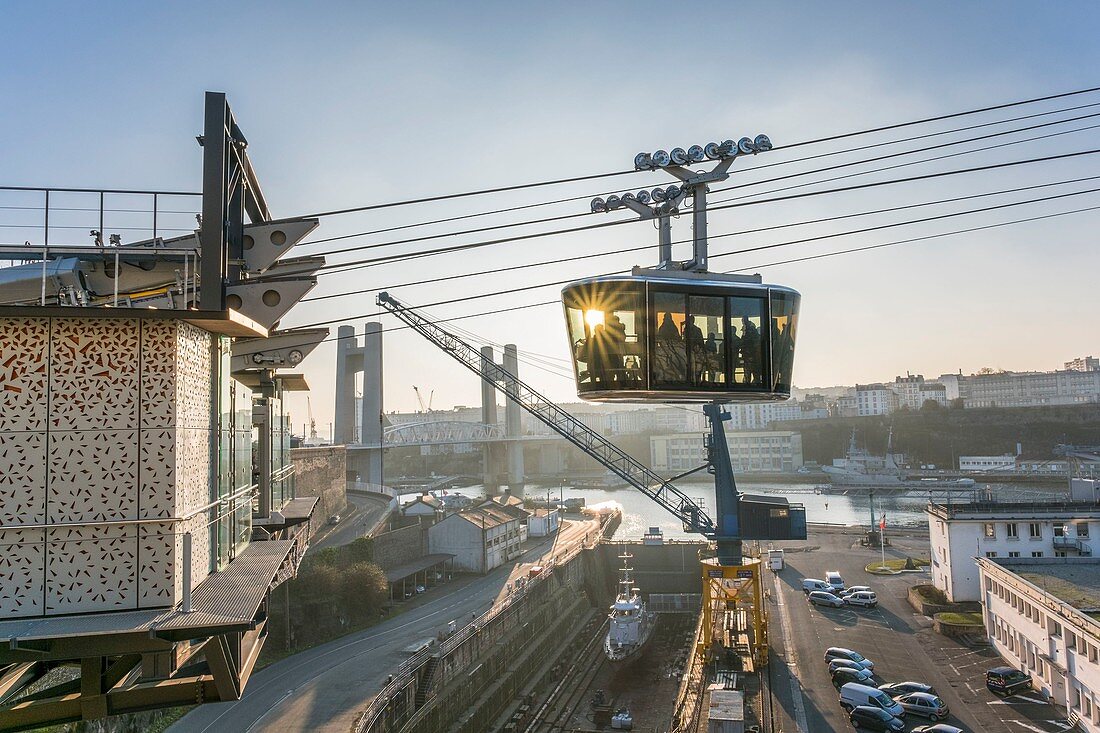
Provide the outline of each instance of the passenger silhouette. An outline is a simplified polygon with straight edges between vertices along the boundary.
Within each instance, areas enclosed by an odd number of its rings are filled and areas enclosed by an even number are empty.
[[[709,334],[708,333],[705,344],[705,349],[708,354],[718,354],[718,347],[715,335],[713,332]]]
[[[684,329],[684,340],[690,364],[690,372],[694,383],[700,383],[705,369],[705,344],[702,330],[695,323],[695,316],[688,316],[687,322]]]
[[[593,328],[589,352],[589,369],[594,383],[606,386],[608,379],[608,364],[609,360],[608,349],[608,337],[604,324],[598,324]]]
[[[680,333],[677,327],[673,321],[670,313],[665,313],[657,335],[659,340],[666,341],[681,341]]]
[[[745,315],[742,319],[742,328],[741,347],[745,366],[746,384],[760,384],[762,380],[762,365],[761,340],[759,328]]]
[[[666,312],[663,316],[662,322],[657,332],[655,351],[653,355],[653,369],[655,377],[660,381],[667,382],[683,382],[686,377],[685,370],[686,362],[682,338],[678,328],[672,318],[671,313]]]
[[[619,382],[623,377],[624,360],[626,341],[626,328],[618,314],[612,314],[606,326],[605,331],[607,346],[607,360],[610,371],[608,377]]]

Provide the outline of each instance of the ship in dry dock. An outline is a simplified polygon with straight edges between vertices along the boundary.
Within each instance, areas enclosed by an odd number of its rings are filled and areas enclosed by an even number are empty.
[[[654,614],[649,613],[631,576],[632,568],[628,566],[632,554],[626,553],[618,557],[623,561],[619,583],[619,591],[615,601],[610,607],[608,632],[604,644],[605,654],[609,661],[616,664],[624,664],[637,658],[651,637],[655,622]]]

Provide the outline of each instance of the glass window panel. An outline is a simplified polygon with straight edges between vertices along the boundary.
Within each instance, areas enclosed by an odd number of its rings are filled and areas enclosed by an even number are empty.
[[[573,292],[566,295],[566,318],[579,391],[638,389],[644,388],[645,359],[643,326],[644,322],[641,295],[635,290],[605,284],[601,287],[592,286],[587,292]]]
[[[730,297],[729,301],[730,315],[730,329],[729,334],[733,384],[763,387],[764,351],[765,345],[761,330],[764,302],[762,298],[746,297]]]
[[[800,296],[790,293],[774,291],[771,295],[771,329],[773,376],[773,390],[781,392],[789,392],[791,388],[799,304]]]
[[[684,331],[684,339],[689,361],[689,369],[693,385],[701,388],[726,386],[725,315],[723,298],[719,297],[691,296],[689,300],[689,311]]]
[[[654,387],[685,386],[689,384],[689,374],[687,349],[684,338],[684,329],[687,317],[686,308],[687,297],[682,293],[654,292],[652,298],[654,318],[654,334],[652,359],[653,381]]]

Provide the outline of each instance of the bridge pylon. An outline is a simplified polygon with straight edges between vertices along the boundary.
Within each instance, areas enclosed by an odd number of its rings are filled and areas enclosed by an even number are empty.
[[[361,346],[352,326],[341,326],[338,330],[336,372],[334,443],[346,445],[368,445],[381,446],[383,426],[382,374],[383,354],[382,324],[378,322],[366,322]],[[381,448],[357,452],[348,455],[349,478],[381,485],[383,465]],[[363,373],[363,387],[359,410],[358,430],[355,412],[356,402],[355,380],[358,373]]]

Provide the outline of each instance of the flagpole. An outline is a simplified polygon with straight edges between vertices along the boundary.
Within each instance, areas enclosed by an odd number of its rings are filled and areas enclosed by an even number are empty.
[[[884,512],[880,525],[880,540],[881,554],[882,552],[881,566],[884,570],[886,568],[885,563],[885,538],[886,516]]]

